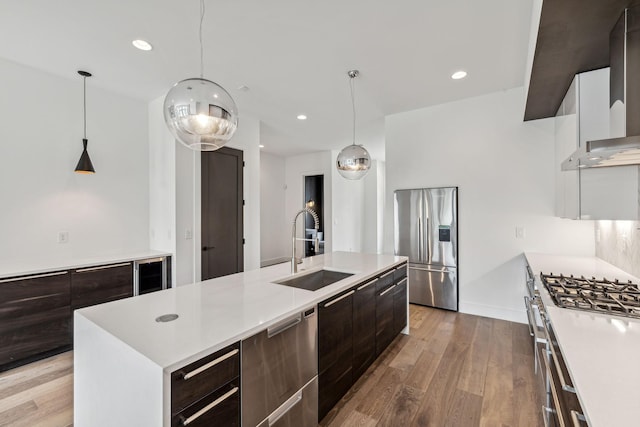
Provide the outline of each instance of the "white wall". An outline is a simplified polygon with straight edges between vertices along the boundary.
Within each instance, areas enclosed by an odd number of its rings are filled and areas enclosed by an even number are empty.
[[[260,251],[261,263],[274,262],[282,258],[290,257],[290,220],[286,218],[285,211],[286,197],[285,158],[276,155],[260,152],[260,204],[261,220]]]
[[[285,160],[285,178],[286,182],[285,209],[285,221],[290,224],[297,212],[304,207],[304,176],[313,175],[324,175],[324,219],[325,229],[324,233],[325,245],[325,252],[331,252],[333,247],[333,233],[331,224],[333,220],[332,200],[332,178],[333,168],[332,153],[329,151],[320,152],[288,157]],[[304,225],[302,219],[298,217],[298,236],[302,238]],[[298,256],[303,256],[303,247],[301,242],[298,242],[297,249]],[[289,241],[290,237],[290,231],[286,231],[287,240]]]
[[[385,162],[373,159],[370,171],[363,179],[364,189],[364,205],[363,220],[362,243],[362,251],[366,253],[382,253],[383,247],[383,227],[385,195],[384,193],[385,185],[384,180]]]
[[[244,198],[246,203],[244,209],[244,235],[246,242],[244,249],[244,267],[245,271],[260,268],[260,214],[261,210],[260,201],[260,121],[245,114],[241,116],[241,122],[236,133],[228,146],[243,151],[243,158],[245,163],[243,183]]]
[[[331,168],[333,185],[332,186],[333,223],[332,233],[333,251],[339,251],[362,252],[363,248],[365,229],[365,184],[366,179],[374,176],[371,169],[365,178],[358,180],[351,180],[343,178],[338,172],[335,166]],[[339,151],[331,151],[332,159],[337,159]]]
[[[148,226],[149,222],[147,124],[145,103],[93,87],[92,78],[87,79],[87,123],[88,151],[96,170],[96,175],[80,175],[73,172],[82,152],[83,125],[82,96],[82,78],[72,71],[67,79],[0,59],[0,79],[2,83],[0,141],[0,195],[2,203],[0,259],[6,260],[27,259],[50,260],[54,263],[61,260],[144,250],[148,248]],[[65,244],[56,243],[59,231],[69,232],[69,242]],[[94,82],[99,76],[99,70],[95,70]]]
[[[526,322],[522,299],[524,294],[523,251],[539,251],[564,254],[594,255],[593,223],[589,221],[571,221],[554,217],[554,119],[523,122],[524,88],[510,90],[390,116],[386,119],[386,179],[385,252],[393,253],[393,193],[395,189],[446,186],[459,186],[459,267],[460,311],[517,321]],[[526,238],[516,239],[515,226],[525,227]]]

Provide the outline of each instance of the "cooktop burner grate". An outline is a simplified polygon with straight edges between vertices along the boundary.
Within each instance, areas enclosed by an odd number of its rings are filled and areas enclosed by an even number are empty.
[[[558,275],[551,274],[541,274],[541,278],[555,303],[558,307],[586,310],[617,315],[640,318],[640,285],[630,282],[609,281],[605,278],[601,279]]]

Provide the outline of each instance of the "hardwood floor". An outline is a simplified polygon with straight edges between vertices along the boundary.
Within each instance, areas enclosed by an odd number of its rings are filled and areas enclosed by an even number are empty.
[[[351,426],[470,426],[522,426],[531,427],[542,426],[533,370],[533,350],[526,325],[411,305],[410,310],[411,336],[400,335],[321,422],[322,427]],[[73,421],[73,355],[69,352],[0,374],[0,426],[21,426],[64,427],[71,426]]]
[[[322,421],[320,425],[324,427],[351,426],[459,426],[463,427],[488,426],[534,427],[543,425],[535,386],[533,346],[529,336],[527,325],[410,305],[410,336],[400,335]]]
[[[23,427],[66,427],[72,425],[73,421],[73,355],[71,351],[27,365],[8,371],[0,373],[0,426]]]

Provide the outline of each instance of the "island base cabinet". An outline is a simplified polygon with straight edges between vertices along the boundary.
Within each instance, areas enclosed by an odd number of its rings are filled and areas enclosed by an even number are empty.
[[[303,388],[296,393],[279,408],[257,426],[259,427],[316,427],[318,416],[318,379],[316,376]]]
[[[376,322],[376,278],[357,287],[354,295],[353,312],[353,374],[354,382],[366,371],[376,358],[376,334],[374,326]]]
[[[379,356],[388,346],[393,340],[395,336],[394,329],[394,289],[397,285],[391,285],[378,291],[377,290],[376,303],[376,356]]]
[[[399,281],[394,290],[393,305],[394,303],[394,335],[400,334],[407,324],[407,279],[405,278]]]
[[[240,393],[239,384],[232,382],[219,389],[185,409],[179,414],[172,417],[171,427],[181,427],[185,426],[194,427],[209,427],[213,426],[228,427],[240,427]]]

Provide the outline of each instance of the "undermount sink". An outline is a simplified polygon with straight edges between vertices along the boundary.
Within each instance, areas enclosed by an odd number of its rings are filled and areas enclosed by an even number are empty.
[[[300,275],[274,282],[274,283],[311,291],[315,291],[331,284],[353,275],[352,273],[347,273],[336,271],[322,269],[311,273]]]

